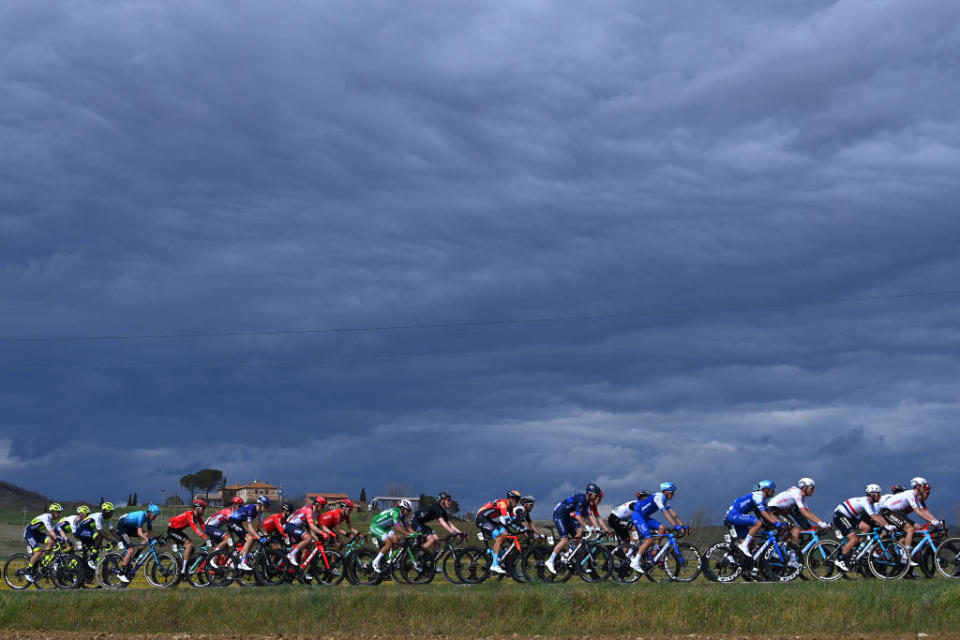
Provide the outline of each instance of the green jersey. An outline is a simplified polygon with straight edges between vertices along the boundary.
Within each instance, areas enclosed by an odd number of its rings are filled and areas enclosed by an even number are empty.
[[[402,515],[401,510],[397,507],[395,507],[378,513],[373,519],[372,524],[383,529],[389,529],[398,524],[402,524],[404,526],[408,526]]]

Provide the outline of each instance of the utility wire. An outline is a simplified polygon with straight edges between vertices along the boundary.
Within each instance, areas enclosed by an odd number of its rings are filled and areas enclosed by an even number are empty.
[[[395,331],[422,329],[456,328],[602,320],[651,317],[727,311],[746,311],[793,308],[928,297],[952,296],[960,294],[959,290],[930,291],[801,302],[726,306],[643,311],[637,312],[544,317],[525,319],[498,319],[436,323],[287,330],[267,330],[245,331],[127,335],[7,337],[0,337],[1,342],[120,341],[269,336],[349,333],[358,332]]]

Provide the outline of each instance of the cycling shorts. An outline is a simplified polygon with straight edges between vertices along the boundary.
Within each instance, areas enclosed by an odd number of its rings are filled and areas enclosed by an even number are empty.
[[[802,513],[797,505],[795,504],[788,508],[771,507],[770,510],[773,514],[779,516],[787,522],[791,527],[795,526],[803,530],[814,528],[812,524]]]
[[[384,543],[395,534],[391,527],[391,529],[385,529],[375,524],[371,524],[369,530],[370,534],[382,543]]]
[[[306,533],[306,530],[302,527],[296,524],[288,523],[284,525],[284,533],[296,542],[300,542]]]
[[[191,540],[189,538],[185,533],[183,529],[168,527],[166,535],[170,539],[180,544],[184,545]]]
[[[476,526],[488,537],[494,537],[495,532],[499,531],[503,527],[500,523],[495,521],[480,514],[476,516],[475,522]]]
[[[240,523],[236,521],[232,520],[227,520],[225,527],[227,531],[237,537],[242,539],[246,537],[248,533],[244,526]]]
[[[209,525],[204,527],[205,533],[210,537],[211,541],[216,543],[220,543],[224,538],[226,534],[220,527]]]
[[[876,526],[874,522],[869,517],[861,516],[854,518],[846,515],[836,510],[833,519],[833,523],[836,529],[845,537],[852,532],[860,530],[858,524],[864,523],[872,527]]]
[[[635,512],[632,516],[631,520],[641,538],[649,538],[659,531],[661,525],[658,520],[643,517],[643,515]]]
[[[434,534],[433,529],[426,524],[417,520],[413,520],[411,523],[412,528],[416,531],[424,536],[429,536]]]
[[[724,522],[725,526],[734,528],[737,537],[742,538],[748,534],[750,528],[758,521],[757,516],[751,513],[744,514],[735,510],[727,511]]]
[[[76,533],[76,538],[86,545],[92,544],[97,537],[99,532],[89,528],[83,527],[78,529]]]
[[[631,539],[631,533],[632,529],[631,525],[631,521],[625,521],[612,514],[609,515],[607,522],[611,529],[615,534],[621,543],[629,543]]]
[[[902,531],[907,525],[915,526],[916,524],[912,519],[898,512],[887,509],[881,509],[881,515],[890,523]]]
[[[134,538],[139,537],[137,527],[132,525],[128,525],[122,521],[120,521],[117,528],[117,532],[120,539],[126,546],[130,546],[134,544]]]
[[[32,552],[45,546],[48,537],[45,531],[40,529],[32,529],[31,527],[27,527],[24,532],[23,538]]]
[[[581,525],[564,509],[554,510],[553,519],[557,529],[558,537],[563,538],[568,538],[576,534]]]

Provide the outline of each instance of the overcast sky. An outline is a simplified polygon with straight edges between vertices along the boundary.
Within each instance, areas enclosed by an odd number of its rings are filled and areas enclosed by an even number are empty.
[[[578,2],[21,2],[0,4],[0,478],[60,499],[151,497],[178,489],[178,477],[203,467],[223,468],[229,480],[281,482],[286,491],[378,492],[395,481],[428,493],[447,489],[468,509],[513,487],[539,498],[537,515],[546,518],[558,499],[596,480],[612,505],[667,478],[680,486],[674,503],[682,516],[701,506],[718,513],[763,477],[787,486],[806,474],[819,481],[812,507],[822,517],[869,481],[889,485],[919,474],[931,479],[934,513],[951,511],[960,482],[956,458],[960,412],[960,188],[960,4],[953,0]]]

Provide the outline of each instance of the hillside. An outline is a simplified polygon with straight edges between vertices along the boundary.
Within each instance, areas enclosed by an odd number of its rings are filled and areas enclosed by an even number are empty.
[[[50,500],[46,497],[38,493],[27,490],[7,482],[0,481],[0,512],[19,512],[25,508],[29,511],[41,511],[49,504]]]

